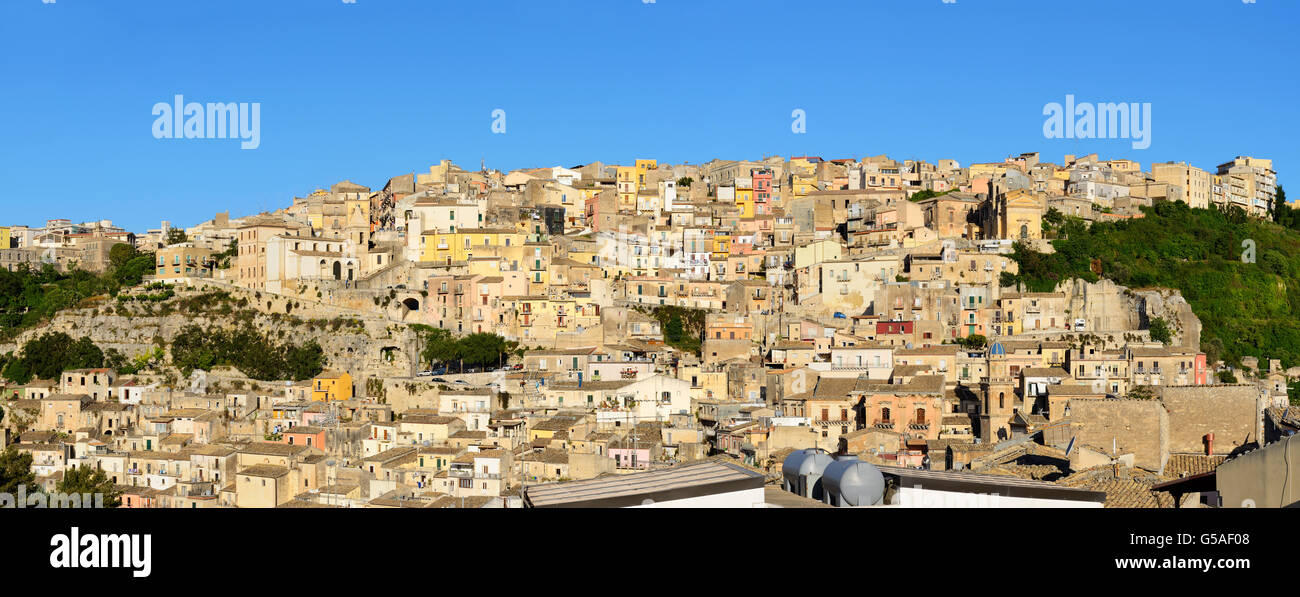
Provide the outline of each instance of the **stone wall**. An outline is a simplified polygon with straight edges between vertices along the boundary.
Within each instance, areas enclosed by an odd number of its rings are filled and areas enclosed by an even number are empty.
[[[1114,456],[1130,453],[1135,454],[1135,465],[1152,470],[1161,470],[1168,458],[1171,421],[1163,404],[1156,400],[1073,400],[1070,404],[1072,422],[1079,424],[1076,443],[1089,445],[1109,453],[1115,448]]]
[[[1170,424],[1170,451],[1174,453],[1206,453],[1205,435],[1214,433],[1213,454],[1228,454],[1245,444],[1257,442],[1262,418],[1259,390],[1254,385],[1232,385],[1227,386],[1176,386],[1159,388],[1159,395],[1168,412]]]

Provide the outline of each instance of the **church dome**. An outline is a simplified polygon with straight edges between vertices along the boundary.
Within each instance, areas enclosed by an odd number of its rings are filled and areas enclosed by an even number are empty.
[[[992,356],[1006,356],[1006,351],[1003,345],[999,342],[994,342],[990,348],[989,355]]]

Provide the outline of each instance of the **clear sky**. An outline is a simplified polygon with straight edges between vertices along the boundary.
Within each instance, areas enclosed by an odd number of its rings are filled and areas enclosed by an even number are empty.
[[[694,0],[326,0],[5,0],[0,3],[0,163],[7,206],[0,224],[41,225],[47,218],[110,219],[134,231],[157,226],[162,219],[188,227],[228,209],[233,217],[286,206],[294,197],[345,179],[378,189],[392,176],[422,171],[446,157],[469,169],[538,167],[651,158],[674,163],[808,154],[830,159],[885,154],[897,159],[988,161],[1031,150],[1059,163],[1062,155],[1092,153],[1149,163],[1176,159],[1209,169],[1238,155],[1273,158],[1283,184],[1300,162],[1297,134],[1300,2],[1293,0],[1032,0],[858,0],[844,1]],[[232,140],[153,138],[153,106],[179,94],[194,102],[260,102],[260,147],[248,151]],[[1127,139],[1046,139],[1043,107],[1069,94],[1081,102],[1150,102],[1152,113],[1151,146],[1137,151]],[[506,134],[492,134],[492,111],[505,110]],[[806,112],[806,134],[791,132],[794,109]]]

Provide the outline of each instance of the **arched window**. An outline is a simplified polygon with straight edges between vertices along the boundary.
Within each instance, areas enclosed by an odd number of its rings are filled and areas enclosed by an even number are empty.
[[[999,396],[999,408],[1001,409],[1005,409],[1005,393],[1000,393]]]
[[[891,413],[889,407],[883,407],[881,410],[881,414],[882,422],[888,423],[891,419]]]

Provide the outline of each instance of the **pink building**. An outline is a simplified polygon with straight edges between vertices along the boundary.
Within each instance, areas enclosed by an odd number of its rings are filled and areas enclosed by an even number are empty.
[[[326,432],[325,428],[304,425],[300,425],[283,431],[280,443],[291,445],[300,445],[317,448],[322,450],[326,450]]]
[[[756,214],[771,214],[771,209],[770,205],[771,201],[773,173],[769,170],[759,170],[757,169],[752,171],[753,194]]]

